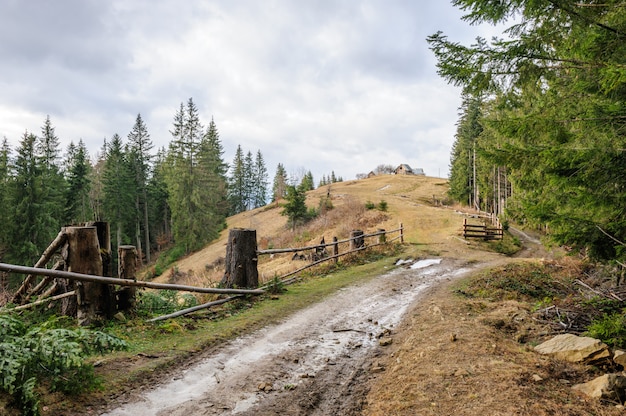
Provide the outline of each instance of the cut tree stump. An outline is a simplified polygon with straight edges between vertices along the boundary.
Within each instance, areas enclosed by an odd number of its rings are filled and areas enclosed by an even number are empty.
[[[127,245],[118,247],[118,259],[119,263],[118,268],[118,277],[121,279],[131,279],[136,280],[137,262],[138,254],[135,246]],[[124,287],[117,292],[118,302],[117,301],[118,310],[125,311],[132,309],[135,305],[136,291],[136,287],[129,286],[131,287]]]
[[[68,241],[67,263],[68,271],[92,275],[102,276],[103,268],[97,231],[96,227],[65,227]],[[106,317],[112,302],[111,290],[108,284],[85,282],[75,282],[77,293],[77,317],[79,325],[85,326]]]
[[[258,288],[257,249],[256,230],[235,228],[229,231],[225,262],[225,273],[221,283],[222,287],[231,288]]]

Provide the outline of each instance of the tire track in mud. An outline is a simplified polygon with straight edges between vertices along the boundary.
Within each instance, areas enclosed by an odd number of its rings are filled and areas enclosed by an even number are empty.
[[[140,394],[137,400],[104,414],[108,416],[138,416],[142,415],[183,416],[236,414],[241,415],[298,415],[357,414],[365,397],[365,383],[370,372],[371,363],[380,352],[379,338],[397,326],[408,309],[426,289],[445,279],[454,278],[469,270],[456,261],[448,259],[430,259],[405,262],[387,273],[365,282],[341,289],[335,294],[318,303],[296,313],[281,324],[270,326],[227,343],[196,365],[177,373],[170,381]]]

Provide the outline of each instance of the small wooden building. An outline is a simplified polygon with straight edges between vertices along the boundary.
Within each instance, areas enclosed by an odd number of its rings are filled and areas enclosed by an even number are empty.
[[[401,164],[394,170],[394,174],[403,175],[425,175],[425,174],[422,168],[418,168],[414,169],[412,168],[407,164]]]

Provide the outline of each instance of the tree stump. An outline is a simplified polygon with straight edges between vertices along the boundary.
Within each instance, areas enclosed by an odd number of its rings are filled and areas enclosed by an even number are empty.
[[[93,275],[102,276],[103,269],[96,227],[66,227],[68,242],[67,259],[68,271]],[[112,303],[110,287],[106,284],[87,282],[76,282],[77,296],[77,317],[79,325],[84,326],[89,325],[95,321],[107,316],[109,308]]]
[[[241,229],[237,228],[229,231],[228,241],[225,260],[225,274],[221,281],[222,286],[228,288],[258,288],[258,272],[257,265],[258,261],[256,253],[257,249],[256,230],[248,229]]]
[[[121,279],[129,279],[136,280],[137,262],[138,254],[135,246],[127,245],[118,247],[118,257],[119,261],[118,270],[118,277]],[[117,306],[119,311],[126,311],[132,309],[135,305],[136,287],[132,286],[121,288],[117,293]]]
[[[361,230],[352,230],[350,235],[351,239],[350,244],[350,249],[353,250],[364,247],[365,243],[363,235],[365,233]]]
[[[110,226],[108,222],[98,221],[86,222],[84,226],[91,227],[96,227],[103,267],[102,275],[108,277],[112,277],[112,253],[110,233]]]

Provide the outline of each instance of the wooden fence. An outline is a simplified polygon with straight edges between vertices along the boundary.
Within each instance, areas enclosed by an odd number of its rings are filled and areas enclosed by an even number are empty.
[[[45,276],[43,281],[38,285],[51,284],[56,287],[52,280],[61,279],[79,282],[96,284],[112,288],[116,286],[131,288],[139,287],[163,290],[170,290],[232,295],[226,298],[199,305],[170,314],[151,319],[151,322],[180,316],[221,304],[248,295],[257,295],[265,293],[268,285],[258,288],[247,289],[233,288],[212,288],[138,281],[134,277],[125,275],[118,278],[69,271],[44,268],[44,256],[46,261],[51,257],[51,253],[61,247],[61,242],[66,242],[66,237],[58,237],[46,251],[35,267],[29,267],[0,263],[0,272],[27,274],[23,284],[18,293],[27,293],[27,288],[34,276]],[[311,259],[310,263],[284,275],[276,278],[283,284],[289,284],[297,279],[293,276],[304,270],[327,261],[337,261],[340,257],[352,254],[369,248],[396,241],[404,242],[403,227],[401,223],[399,228],[389,231],[380,229],[375,233],[366,234],[359,230],[354,230],[349,239],[339,240],[334,236],[333,242],[327,244],[322,241],[318,245],[304,247],[261,250],[256,250],[247,258],[237,259],[238,262],[244,261],[254,263],[255,272],[258,255],[274,255],[284,253],[299,253],[312,252],[304,259]],[[83,287],[79,287],[74,290],[59,294],[57,290],[49,290],[47,296],[43,295],[35,302],[21,305],[6,311],[15,310],[20,310],[47,302],[80,295]],[[131,253],[136,250],[131,246],[119,247]],[[237,247],[230,247],[231,242],[229,238],[229,246],[226,250],[236,253]],[[349,244],[349,248],[340,253],[339,246]],[[394,233],[399,234],[391,239],[387,236]],[[328,253],[327,247],[332,247],[332,255]],[[239,264],[232,264],[232,268],[240,268]],[[23,300],[27,300],[31,296],[23,296]],[[366,243],[366,239],[377,239]],[[41,293],[31,291],[27,294]],[[120,259],[124,255],[120,251]],[[133,264],[135,260],[131,260],[129,264]],[[256,241],[256,231],[253,234]],[[134,267],[127,266],[134,271]],[[120,270],[124,268],[120,264]],[[66,232],[62,231],[59,236]]]
[[[483,239],[487,241],[494,240],[501,240],[503,237],[503,230],[501,225],[491,227],[485,224],[469,224],[466,219],[464,219],[463,226],[463,238],[478,238]]]

